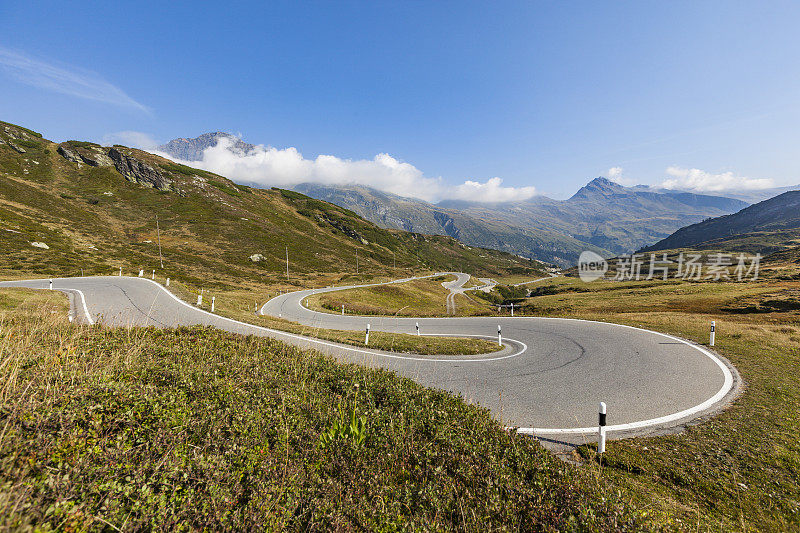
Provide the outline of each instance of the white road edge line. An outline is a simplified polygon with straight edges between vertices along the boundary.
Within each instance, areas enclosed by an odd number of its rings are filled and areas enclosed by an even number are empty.
[[[599,322],[627,328],[653,333],[675,341],[680,342],[698,350],[717,364],[724,376],[724,383],[717,393],[705,401],[695,406],[669,415],[636,422],[606,426],[606,431],[623,431],[634,430],[674,422],[691,416],[709,408],[723,399],[733,387],[734,383],[732,372],[716,355],[702,347],[677,337],[663,333],[627,325],[604,322]],[[597,432],[597,426],[592,427],[574,428],[508,428],[524,434],[538,435],[593,434]],[[590,320],[578,319],[560,319],[564,320],[577,320],[585,322],[595,322]],[[552,320],[559,320],[556,318],[546,318]]]
[[[82,303],[83,311],[87,320],[91,326],[95,324],[95,323],[88,310],[85,297],[82,291],[78,289],[68,289],[77,292],[80,296]]]

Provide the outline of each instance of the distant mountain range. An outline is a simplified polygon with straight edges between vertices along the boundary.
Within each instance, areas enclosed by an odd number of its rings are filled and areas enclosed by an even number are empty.
[[[747,206],[748,202],[735,198],[668,190],[654,190],[644,187],[625,187],[604,178],[595,178],[569,199],[561,201],[539,196],[521,202],[489,203],[446,201],[435,204],[416,199],[398,196],[360,185],[321,185],[310,183],[297,185],[294,189],[309,196],[344,207],[383,227],[429,234],[448,235],[470,245],[497,249],[563,266],[573,265],[581,251],[588,249],[606,256],[628,253],[663,239],[681,227],[707,219],[736,212]],[[188,139],[175,139],[157,149],[185,162],[201,160],[204,149],[215,145],[220,137],[231,138],[233,152],[242,153],[254,147],[225,132],[215,132]]]
[[[645,251],[672,250],[682,248],[723,250],[735,252],[768,254],[800,246],[800,191],[791,191],[747,207],[736,213],[707,220],[680,229],[668,237],[651,246],[641,249]]]

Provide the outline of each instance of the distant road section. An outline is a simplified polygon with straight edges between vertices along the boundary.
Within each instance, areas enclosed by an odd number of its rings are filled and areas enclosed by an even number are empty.
[[[54,278],[54,288],[72,294],[73,313],[77,321],[93,321],[112,326],[151,326],[208,325],[232,332],[273,337],[292,344],[321,351],[343,361],[390,370],[427,386],[448,390],[491,410],[501,423],[543,436],[565,439],[592,439],[597,421],[597,404],[603,400],[608,406],[608,429],[614,437],[675,425],[714,410],[732,391],[736,373],[709,350],[660,333],[606,323],[567,319],[519,317],[411,318],[345,316],[312,311],[301,305],[304,298],[312,294],[350,288],[344,287],[299,291],[272,298],[260,311],[314,327],[364,331],[368,322],[372,330],[414,334],[417,322],[423,334],[478,336],[496,339],[498,326],[502,327],[504,350],[484,356],[422,356],[389,353],[328,342],[247,324],[208,313],[178,299],[162,286],[148,279],[127,277]],[[48,280],[0,282],[0,287],[48,288]]]

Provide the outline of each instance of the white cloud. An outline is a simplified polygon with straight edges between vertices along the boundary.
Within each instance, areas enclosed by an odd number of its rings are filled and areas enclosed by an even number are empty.
[[[260,145],[245,154],[235,153],[230,150],[233,140],[221,137],[216,145],[205,150],[202,161],[184,162],[188,165],[209,170],[241,183],[248,183],[266,187],[270,186],[289,187],[308,182],[324,185],[340,185],[355,184],[367,186],[402,196],[418,198],[430,202],[437,202],[444,199],[455,199],[485,202],[491,202],[528,199],[536,193],[533,187],[503,187],[501,178],[492,178],[483,183],[469,180],[458,186],[447,185],[440,177],[426,177],[419,169],[408,163],[400,161],[385,153],[378,154],[373,159],[357,160],[343,159],[330,155],[320,155],[314,159],[307,159],[294,147],[282,149]],[[164,153],[154,152],[166,157]]]
[[[77,97],[106,103],[118,106],[133,108],[150,114],[149,109],[132,98],[119,88],[103,79],[100,75],[91,71],[71,66],[59,66],[4,48],[0,46],[0,68],[6,72],[13,78],[25,84]]]
[[[632,179],[624,176],[622,167],[617,166],[608,169],[605,174],[606,178],[613,182],[623,186],[630,186],[635,185],[635,181]]]
[[[708,192],[754,190],[764,189],[774,187],[774,180],[770,178],[753,178],[742,176],[737,176],[730,172],[715,174],[694,168],[688,169],[675,166],[671,166],[666,169],[667,178],[659,185],[663,188],[685,190],[700,192]]]
[[[112,133],[104,135],[101,142],[102,145],[107,146],[118,144],[126,146],[140,148],[144,150],[150,150],[155,148],[159,143],[146,133],[134,131],[119,131],[121,132]]]
[[[498,177],[493,177],[484,183],[468,180],[462,184],[452,188],[449,199],[490,202],[503,202],[525,200],[537,194],[534,186],[517,188],[511,187],[502,187],[502,179]]]

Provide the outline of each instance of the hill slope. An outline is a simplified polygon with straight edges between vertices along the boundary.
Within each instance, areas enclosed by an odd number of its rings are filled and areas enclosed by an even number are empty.
[[[356,271],[356,254],[359,258],[359,271],[386,274],[397,263],[397,275],[410,270],[460,268],[492,274],[535,269],[538,265],[506,253],[468,247],[450,237],[422,235],[382,229],[347,210],[291,191],[250,189],[215,174],[184,166],[143,151],[117,146],[109,148],[86,142],[70,141],[58,145],[25,128],[0,122],[0,245],[4,252],[0,270],[68,275],[81,272],[109,272],[123,266],[127,269],[160,269],[159,246],[167,269],[182,272],[189,282],[194,275],[234,284],[237,280],[269,281],[285,277],[286,248],[288,247],[291,278],[318,272],[347,273]],[[46,249],[30,243],[45,243]]]
[[[680,229],[668,237],[651,246],[642,249],[644,251],[652,251],[681,248],[714,249],[766,254],[790,248],[800,243],[800,191],[790,191],[748,207],[734,214],[710,219]]]

